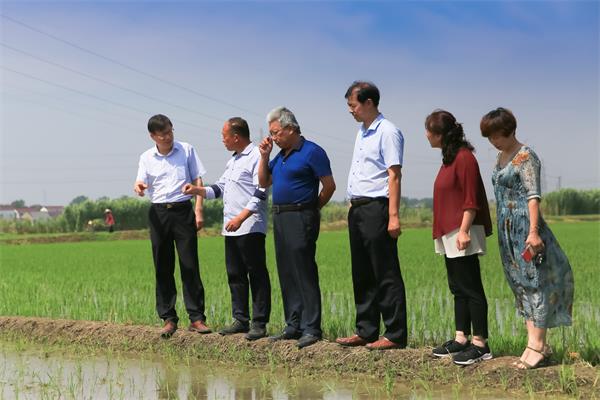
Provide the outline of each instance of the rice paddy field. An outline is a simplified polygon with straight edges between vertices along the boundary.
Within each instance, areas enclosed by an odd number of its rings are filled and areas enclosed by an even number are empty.
[[[161,324],[154,310],[154,279],[149,240],[98,241],[16,245],[0,244],[0,316],[30,316],[156,325]],[[572,327],[551,329],[549,338],[558,359],[583,359],[596,365],[600,362],[600,293],[598,273],[600,266],[600,224],[596,222],[555,222],[551,227],[569,258],[575,274],[574,323]],[[410,347],[420,347],[438,344],[453,336],[453,303],[447,284],[443,258],[434,254],[430,229],[406,229],[398,242],[402,273],[406,286]],[[352,290],[348,237],[346,230],[322,232],[319,239],[317,256],[323,300],[323,328],[325,336],[330,339],[353,332],[355,314]],[[522,320],[515,312],[513,295],[505,280],[499,258],[495,235],[488,239],[488,254],[482,258],[482,274],[489,305],[490,345],[495,355],[520,354],[526,343],[526,334]],[[231,322],[230,299],[224,263],[224,245],[222,237],[201,237],[199,241],[201,275],[205,286],[207,323],[215,329]],[[272,237],[268,235],[267,244],[268,267],[271,275],[273,308],[269,330],[273,332],[280,330],[284,322],[281,298],[276,271]],[[179,289],[178,310],[182,324],[186,325],[186,315]]]

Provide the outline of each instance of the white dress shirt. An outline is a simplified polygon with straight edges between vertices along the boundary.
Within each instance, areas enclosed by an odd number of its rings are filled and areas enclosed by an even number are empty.
[[[242,152],[234,154],[227,163],[225,171],[216,183],[206,188],[206,198],[211,199],[222,197],[224,206],[222,236],[239,236],[255,232],[266,233],[267,227],[267,191],[258,187],[258,166],[260,158],[259,148],[251,142]],[[243,222],[238,230],[234,232],[225,231],[225,225],[240,213],[244,208],[253,213]]]
[[[148,185],[147,193],[152,203],[166,203],[181,202],[189,200],[193,196],[182,194],[182,188],[186,183],[190,183],[194,180],[203,176],[206,172],[204,167],[193,147],[187,143],[174,141],[172,150],[166,155],[162,155],[155,146],[144,152],[140,157],[136,181],[140,181]]]
[[[351,199],[361,197],[389,197],[388,176],[387,169],[395,165],[402,166],[403,160],[404,139],[402,133],[380,113],[366,130],[362,124],[356,138],[351,166],[348,179],[347,198]]]

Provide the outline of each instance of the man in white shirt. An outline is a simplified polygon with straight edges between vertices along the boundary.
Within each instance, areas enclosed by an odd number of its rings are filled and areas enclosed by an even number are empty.
[[[149,222],[156,281],[156,309],[160,318],[166,323],[160,333],[163,338],[170,338],[177,329],[178,318],[175,307],[177,295],[174,277],[175,261],[175,242],[179,259],[185,307],[191,322],[189,330],[198,333],[211,333],[205,323],[206,317],[204,313],[204,290],[200,276],[197,243],[197,231],[203,226],[202,198],[197,196],[194,209],[190,200],[192,196],[182,193],[181,188],[187,183],[202,185],[201,176],[206,172],[193,147],[187,143],[174,141],[173,126],[168,117],[159,114],[151,117],[148,123],[148,130],[155,145],[141,155],[134,190],[140,196],[144,196],[147,190],[151,203],[149,214]]]
[[[356,309],[356,333],[349,337],[339,338],[335,341],[344,346],[365,346],[371,350],[383,350],[407,347],[407,331],[405,289],[398,260],[397,239],[401,232],[399,213],[404,140],[401,132],[378,111],[380,96],[378,88],[371,82],[356,81],[348,89],[345,95],[350,113],[361,125],[356,136],[354,151],[348,181],[348,197],[352,205],[348,215],[353,283]],[[383,336],[379,338],[379,327],[382,319],[386,330]]]
[[[199,195],[208,199],[223,197],[223,225],[222,234],[225,238],[226,264],[232,303],[233,323],[220,331],[222,335],[245,333],[248,340],[255,340],[266,336],[266,325],[269,321],[271,305],[270,282],[266,265],[265,246],[265,237],[267,226],[267,192],[258,186],[258,166],[260,155],[258,148],[251,142],[248,124],[243,118],[234,117],[225,122],[222,131],[222,141],[228,151],[234,151],[232,157],[227,163],[225,171],[216,183],[210,186],[200,187],[189,184],[184,185],[183,193]],[[252,322],[250,325],[249,296],[249,288],[252,293]]]

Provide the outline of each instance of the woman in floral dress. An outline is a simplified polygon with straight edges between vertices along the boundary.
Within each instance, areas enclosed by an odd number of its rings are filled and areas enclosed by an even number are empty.
[[[516,364],[519,369],[530,369],[543,365],[550,353],[550,349],[546,342],[547,328],[571,325],[574,283],[571,267],[567,258],[540,213],[539,204],[541,199],[540,180],[540,160],[534,152],[516,139],[516,119],[510,110],[499,108],[488,113],[482,118],[480,126],[482,134],[500,151],[492,177],[497,205],[497,215],[499,246],[506,279],[515,296],[518,311],[525,318],[528,335],[528,345]]]

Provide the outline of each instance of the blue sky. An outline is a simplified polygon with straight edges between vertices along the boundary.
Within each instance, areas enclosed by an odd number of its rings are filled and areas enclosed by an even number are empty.
[[[489,197],[494,197],[489,181],[496,152],[478,132],[480,116],[499,105],[512,109],[518,120],[517,137],[535,149],[544,163],[544,190],[556,190],[559,179],[563,187],[587,188],[600,186],[599,97],[599,4],[595,2],[468,2],[138,2],[1,2],[1,119],[0,204],[23,198],[27,203],[66,204],[79,194],[90,197],[131,195],[139,154],[152,145],[145,128],[148,117],[159,112],[172,117],[177,139],[194,144],[208,171],[205,182],[217,180],[229,156],[219,140],[223,120],[238,115],[248,119],[255,140],[267,131],[264,116],[274,106],[285,105],[294,111],[307,137],[322,145],[329,154],[338,187],[334,199],[343,199],[357,125],[348,113],[343,94],[354,79],[373,80],[382,92],[380,110],[402,130],[406,140],[403,196],[429,198],[440,161],[439,151],[429,148],[422,129],[425,116],[437,107],[453,112],[475,146]]]

